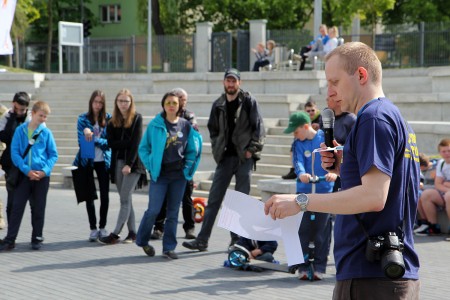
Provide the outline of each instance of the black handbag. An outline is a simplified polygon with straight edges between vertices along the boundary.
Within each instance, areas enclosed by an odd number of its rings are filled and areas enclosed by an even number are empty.
[[[78,204],[85,201],[95,200],[98,199],[93,172],[93,167],[89,164],[84,167],[80,165],[75,169],[71,171],[73,184],[74,189]]]

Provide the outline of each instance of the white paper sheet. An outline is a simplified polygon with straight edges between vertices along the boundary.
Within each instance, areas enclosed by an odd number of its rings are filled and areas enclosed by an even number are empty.
[[[276,240],[278,241],[282,240],[285,247],[285,252],[289,266],[302,263],[304,262],[298,231],[303,216],[303,212],[283,219],[275,220],[264,214],[264,203],[248,195],[232,190],[227,190],[219,217],[218,226],[233,232],[239,235],[249,239],[264,241]]]

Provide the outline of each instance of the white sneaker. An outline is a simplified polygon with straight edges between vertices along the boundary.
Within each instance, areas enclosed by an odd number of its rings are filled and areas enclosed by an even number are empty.
[[[314,280],[322,280],[324,276],[323,273],[316,271],[314,273]]]
[[[106,237],[109,236],[109,233],[103,228],[99,230],[99,234],[98,234],[100,238]]]
[[[305,271],[298,271],[298,276],[299,280],[308,280],[308,273]]]
[[[421,225],[412,232],[417,233],[427,230],[429,227],[429,225],[428,224],[423,224]]]
[[[93,230],[91,230],[89,238],[89,241],[93,242],[97,241],[99,235],[99,231],[95,229]]]

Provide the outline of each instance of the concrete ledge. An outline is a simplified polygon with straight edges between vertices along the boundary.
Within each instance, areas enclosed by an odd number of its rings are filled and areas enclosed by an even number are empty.
[[[296,180],[285,180],[281,179],[269,179],[259,180],[256,187],[260,190],[261,194],[261,200],[266,201],[271,196],[275,194],[296,194]]]

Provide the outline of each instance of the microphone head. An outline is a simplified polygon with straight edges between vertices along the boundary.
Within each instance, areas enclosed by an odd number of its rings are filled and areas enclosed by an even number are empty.
[[[329,109],[330,108],[325,108],[321,113],[323,128],[334,128],[335,115],[333,110]]]

